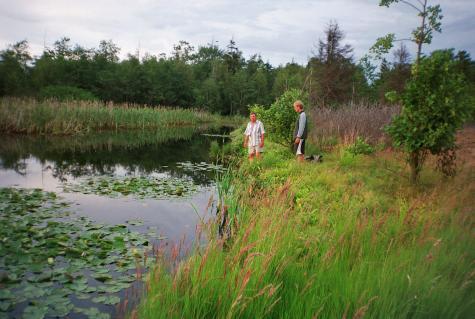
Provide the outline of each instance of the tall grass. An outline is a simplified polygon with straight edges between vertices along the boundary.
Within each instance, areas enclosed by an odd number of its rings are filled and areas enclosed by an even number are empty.
[[[471,195],[475,190],[473,167],[453,180],[445,182],[431,170],[425,170],[422,187],[413,188],[405,177],[406,171],[392,154],[382,153],[375,157],[351,156],[339,149],[328,155],[323,164],[299,163],[287,158],[284,151],[276,145],[269,145],[262,161],[243,165],[233,178],[234,201],[239,209],[239,224],[230,240],[226,241],[217,235],[215,224],[209,224],[210,243],[204,248],[198,246],[189,260],[183,262],[171,272],[167,272],[166,261],[159,259],[147,282],[147,296],[132,317],[147,318],[403,318],[468,318],[474,315],[475,241],[473,235],[475,199]]]
[[[169,108],[159,107],[153,108],[127,104],[115,105],[111,104],[105,105],[100,102],[88,101],[70,101],[66,102],[50,101],[40,102],[32,99],[2,98],[0,102],[0,131],[12,133],[43,134],[61,134],[65,135],[100,131],[130,129],[158,129],[164,127],[194,125],[206,123],[216,123],[229,124],[235,122],[236,118],[228,119],[198,110],[192,109]]]
[[[390,123],[391,119],[400,112],[400,106],[359,104],[335,109],[329,108],[318,108],[314,109],[310,112],[310,116],[312,127],[311,132],[312,138],[319,146],[333,146],[339,143],[347,144],[354,143],[358,135],[372,143],[387,143],[389,138],[383,131],[384,126]]]

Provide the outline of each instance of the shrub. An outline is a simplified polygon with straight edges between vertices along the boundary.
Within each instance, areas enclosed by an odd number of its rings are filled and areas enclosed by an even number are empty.
[[[348,152],[354,155],[360,155],[358,154],[368,155],[374,153],[375,150],[374,147],[369,144],[362,138],[358,136],[354,144],[350,145],[347,149]]]
[[[39,97],[42,99],[56,99],[60,101],[79,100],[91,101],[98,100],[98,98],[88,91],[84,89],[76,87],[63,85],[52,85],[44,87],[40,90]]]
[[[263,122],[266,132],[271,140],[285,146],[291,145],[293,138],[294,123],[295,123],[297,115],[293,108],[293,103],[297,100],[306,100],[306,95],[300,90],[292,89],[285,92],[272,104],[267,108],[260,105],[254,105],[250,107],[250,112],[255,112],[258,118]],[[306,123],[310,123],[309,118]]]
[[[402,148],[409,154],[408,159],[411,169],[411,178],[413,182],[417,181],[425,159],[428,152],[440,156],[452,151],[455,146],[455,133],[469,116],[471,112],[467,92],[467,88],[463,75],[456,67],[457,63],[452,50],[434,51],[429,57],[421,58],[420,63],[415,65],[412,78],[408,81],[405,90],[400,97],[403,107],[401,114],[394,119],[387,129],[393,139],[395,146]],[[445,165],[451,165],[451,163],[444,161]],[[444,155],[444,159],[449,158]]]

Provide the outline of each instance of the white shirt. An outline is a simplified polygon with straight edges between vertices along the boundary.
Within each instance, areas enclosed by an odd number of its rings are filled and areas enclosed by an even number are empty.
[[[249,137],[248,145],[251,146],[259,146],[261,142],[261,137],[265,132],[264,127],[262,122],[258,120],[257,119],[255,123],[251,122],[248,123],[244,134]]]

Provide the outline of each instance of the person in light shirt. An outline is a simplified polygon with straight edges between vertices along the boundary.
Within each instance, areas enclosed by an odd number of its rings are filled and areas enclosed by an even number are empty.
[[[247,125],[244,135],[244,147],[248,148],[249,160],[251,161],[255,158],[260,158],[264,145],[264,136],[265,132],[263,124],[261,121],[257,120],[256,114],[253,111],[250,115],[250,121]]]

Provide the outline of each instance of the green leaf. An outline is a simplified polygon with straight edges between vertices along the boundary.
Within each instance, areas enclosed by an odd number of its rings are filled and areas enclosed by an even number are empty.
[[[4,300],[13,299],[14,297],[14,296],[10,290],[5,289],[1,289],[0,292],[0,300]]]
[[[48,307],[46,306],[37,306],[31,305],[26,307],[23,313],[23,318],[26,319],[43,319],[48,311]]]
[[[6,312],[7,311],[13,306],[13,303],[12,303],[8,301],[0,301],[0,311]]]

